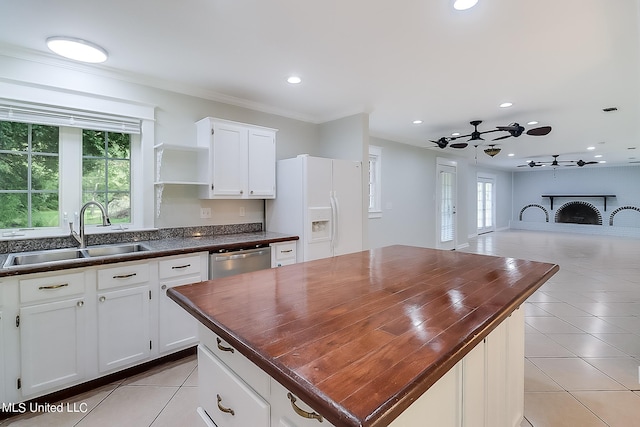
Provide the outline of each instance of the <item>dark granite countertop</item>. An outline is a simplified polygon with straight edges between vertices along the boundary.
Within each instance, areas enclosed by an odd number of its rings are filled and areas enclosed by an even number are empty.
[[[151,250],[111,256],[84,258],[51,262],[45,264],[16,266],[5,268],[0,268],[0,277],[19,275],[40,272],[52,271],[108,264],[127,261],[140,260],[166,256],[186,254],[207,251],[215,251],[225,249],[237,249],[266,244],[294,240],[298,240],[298,236],[263,231],[254,232],[196,237],[187,237],[167,238],[155,240],[138,240],[134,242],[146,244]],[[0,266],[3,265],[10,253],[2,253],[0,257]]]

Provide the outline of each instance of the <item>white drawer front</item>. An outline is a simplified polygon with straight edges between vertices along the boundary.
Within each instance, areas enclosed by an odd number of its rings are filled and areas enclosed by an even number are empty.
[[[198,346],[199,401],[201,406],[218,427],[268,427],[270,423],[270,408],[268,403],[257,394],[203,346]]]
[[[275,260],[281,260],[296,259],[296,242],[290,242],[288,243],[279,243],[274,245],[272,249],[275,251]]]
[[[149,265],[145,263],[141,264],[131,264],[115,267],[102,269],[98,270],[98,289],[102,290],[148,282],[149,278]]]
[[[159,263],[159,277],[162,279],[195,274],[200,274],[201,270],[201,259],[200,255],[195,255],[191,256],[186,256],[168,259],[161,259]]]
[[[20,280],[20,303],[26,303],[54,299],[82,294],[85,292],[85,279],[83,271],[76,273],[68,273],[37,278]]]
[[[285,427],[306,427],[332,427],[334,426],[312,408],[301,400],[275,380],[271,378],[271,392],[272,426]]]
[[[201,344],[205,346],[211,353],[215,355],[258,393],[267,400],[269,396],[269,376],[229,344],[223,340],[210,330],[199,323],[199,333]]]

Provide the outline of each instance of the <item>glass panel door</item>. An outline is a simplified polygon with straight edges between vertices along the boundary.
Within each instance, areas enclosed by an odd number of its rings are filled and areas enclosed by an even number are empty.
[[[489,232],[495,230],[495,179],[491,177],[480,177],[479,175],[477,182],[477,224],[478,234]]]

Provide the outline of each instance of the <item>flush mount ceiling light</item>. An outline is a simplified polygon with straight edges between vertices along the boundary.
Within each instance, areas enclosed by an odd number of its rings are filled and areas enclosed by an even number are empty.
[[[500,108],[507,108],[512,106],[513,104],[510,102],[504,102],[499,105]]]
[[[478,0],[455,0],[453,6],[456,10],[466,10],[471,8],[477,4]]]
[[[95,44],[82,39],[70,37],[57,36],[48,38],[46,41],[48,48],[55,53],[66,58],[78,61],[90,63],[98,63],[105,62],[108,57],[106,50]]]
[[[287,82],[291,84],[300,84],[302,80],[301,79],[299,76],[291,76],[287,78]]]
[[[416,124],[421,124],[424,122],[421,120],[415,120],[411,123],[418,125]]]

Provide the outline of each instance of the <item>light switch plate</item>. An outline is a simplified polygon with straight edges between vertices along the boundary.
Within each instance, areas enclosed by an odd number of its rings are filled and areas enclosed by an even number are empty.
[[[211,208],[201,208],[200,214],[200,218],[205,219],[211,218],[212,217],[212,213]]]

